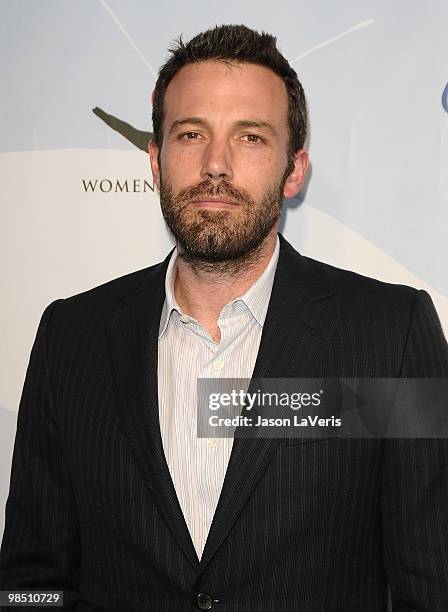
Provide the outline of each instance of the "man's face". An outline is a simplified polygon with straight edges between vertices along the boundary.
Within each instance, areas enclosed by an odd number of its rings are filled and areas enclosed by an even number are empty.
[[[163,216],[188,259],[211,262],[232,260],[243,257],[256,249],[271,232],[276,231],[283,199],[288,157],[289,130],[288,125],[288,98],[285,86],[279,77],[269,69],[258,65],[209,61],[188,65],[181,69],[171,81],[166,91],[162,149],[158,151],[153,145],[150,151],[154,179],[159,189]]]

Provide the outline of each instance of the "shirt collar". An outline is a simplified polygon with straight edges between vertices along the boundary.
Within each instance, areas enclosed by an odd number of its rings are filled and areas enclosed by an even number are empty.
[[[238,302],[243,302],[252,315],[261,327],[263,327],[266,316],[278,260],[280,245],[278,235],[277,235],[275,248],[270,260],[264,271],[251,287],[240,297],[234,300],[225,306],[221,312],[220,317],[223,316],[225,311],[231,309],[234,304],[236,307]],[[171,256],[165,276],[165,299],[161,315],[159,331],[159,338],[163,335],[168,325],[173,310],[183,314],[181,309],[176,300],[174,294],[174,282],[177,271],[177,249],[175,248]]]

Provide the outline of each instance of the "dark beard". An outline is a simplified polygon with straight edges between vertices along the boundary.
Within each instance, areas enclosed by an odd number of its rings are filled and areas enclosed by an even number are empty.
[[[277,185],[267,190],[260,203],[253,200],[247,192],[241,189],[237,189],[225,181],[217,185],[208,180],[185,189],[174,195],[171,185],[161,178],[160,199],[162,212],[168,226],[180,247],[178,256],[198,269],[234,273],[256,261],[263,247],[264,241],[280,217],[282,206],[283,190],[285,178]],[[240,206],[237,216],[225,210],[210,210],[202,209],[192,210],[189,202],[207,197],[216,197],[222,196],[235,202]]]

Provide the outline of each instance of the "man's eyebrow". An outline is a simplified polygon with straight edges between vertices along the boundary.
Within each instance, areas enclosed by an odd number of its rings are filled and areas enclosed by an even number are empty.
[[[192,125],[199,125],[205,127],[209,127],[209,123],[206,120],[199,117],[187,117],[175,120],[172,124],[168,133],[172,133],[176,129],[181,126],[187,124]]]
[[[273,125],[267,121],[261,120],[240,120],[235,123],[235,127],[264,129],[270,132],[275,136],[277,136],[277,132]]]
[[[237,128],[255,128],[265,130],[271,132],[275,136],[277,136],[277,131],[271,123],[263,120],[238,120],[232,125]],[[186,117],[184,118],[175,120],[171,126],[169,132],[170,133],[174,132],[178,128],[184,125],[198,125],[207,128],[211,127],[208,121],[199,117]]]

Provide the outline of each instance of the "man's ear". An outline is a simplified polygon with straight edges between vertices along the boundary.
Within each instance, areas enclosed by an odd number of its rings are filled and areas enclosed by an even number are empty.
[[[294,166],[292,171],[288,176],[285,183],[283,194],[285,198],[289,198],[293,197],[299,193],[307,172],[309,159],[308,154],[304,149],[301,149],[294,154]]]
[[[159,192],[160,192],[160,171],[158,159],[158,154],[159,150],[152,139],[148,144],[148,149],[150,160],[150,164],[154,182],[156,185]]]

